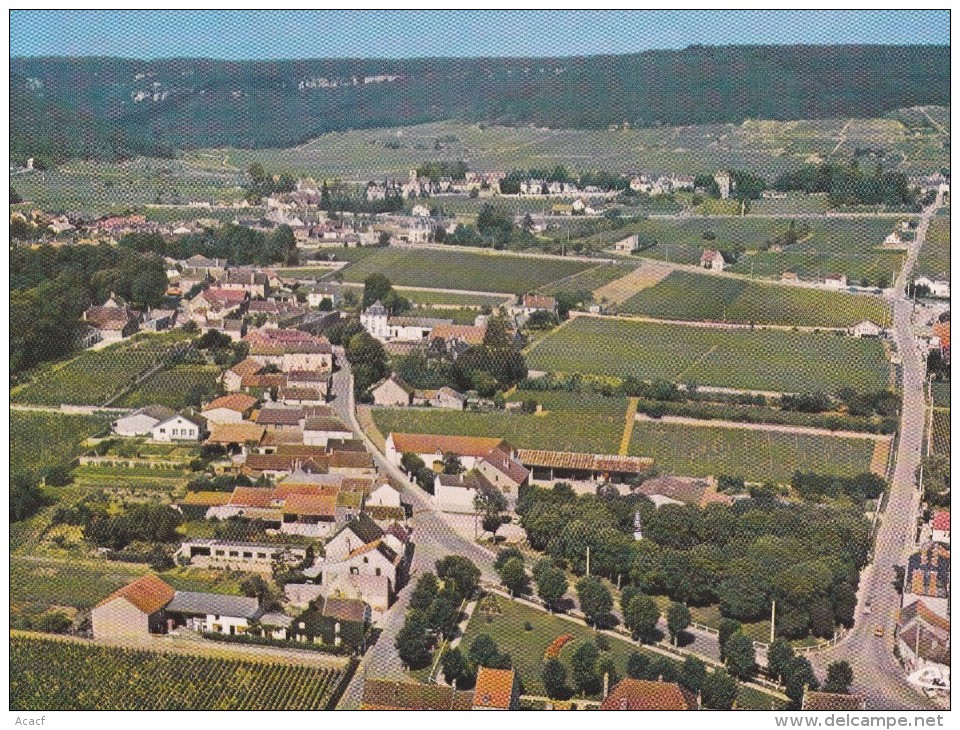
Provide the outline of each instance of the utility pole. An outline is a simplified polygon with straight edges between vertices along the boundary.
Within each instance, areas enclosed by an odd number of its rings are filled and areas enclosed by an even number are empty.
[[[771,618],[770,637],[770,643],[773,644],[775,637],[775,624],[776,606],[776,602],[774,599],[772,602]]]

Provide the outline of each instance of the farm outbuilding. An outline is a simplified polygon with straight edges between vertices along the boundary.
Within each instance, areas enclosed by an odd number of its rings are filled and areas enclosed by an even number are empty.
[[[153,575],[147,575],[121,588],[103,600],[92,609],[91,614],[94,638],[100,640],[142,641],[148,638],[149,634],[163,631],[163,608],[174,598],[175,590],[158,577]]]

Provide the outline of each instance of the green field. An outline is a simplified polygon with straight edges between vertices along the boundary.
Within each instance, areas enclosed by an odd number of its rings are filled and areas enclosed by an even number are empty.
[[[788,286],[767,285],[743,279],[698,274],[676,269],[657,284],[641,291],[616,308],[622,314],[639,314],[655,318],[699,321],[768,324],[815,327],[847,327],[867,318],[883,326],[890,325],[890,307],[882,298]]]
[[[942,410],[938,409],[933,411],[932,432],[932,452],[936,455],[950,456],[950,413],[949,409]]]
[[[351,264],[341,271],[346,282],[361,282],[371,273],[384,273],[394,285],[490,292],[525,293],[545,284],[596,266],[594,262],[486,253],[459,250],[386,248]]]
[[[585,626],[498,596],[487,596],[471,617],[461,642],[461,651],[468,647],[477,636],[485,633],[493,639],[501,652],[509,653],[527,695],[545,695],[542,679],[545,649],[559,636],[570,634],[575,638],[565,645],[558,657],[567,669],[569,684],[571,658],[581,643],[595,640],[596,633]],[[662,655],[609,635],[609,651],[604,654],[613,659],[621,677],[626,675],[626,666],[629,655],[636,651],[646,654],[651,660]],[[770,709],[771,701],[781,707],[780,701],[763,693],[741,686],[737,702],[738,707],[757,709]],[[493,610],[483,610],[486,606]]]
[[[617,453],[624,427],[625,401],[620,399],[607,399],[610,403],[597,404],[592,410],[558,410],[536,415],[503,412],[487,413],[460,412],[438,409],[400,409],[380,408],[372,410],[374,421],[384,437],[391,432],[425,433],[501,437],[517,448],[559,450],[587,453]]]
[[[934,406],[939,407],[949,408],[951,402],[950,381],[936,381],[932,383],[932,398]]]
[[[98,416],[68,415],[43,412],[10,410],[10,469],[11,473],[26,472],[39,472],[51,466],[71,461],[81,450],[80,445],[87,437],[95,435],[106,427],[110,418]]]
[[[235,658],[191,655],[99,646],[93,643],[15,636],[10,641],[11,667],[10,706],[19,711],[74,710],[329,710],[330,699],[344,677],[338,669]]]
[[[946,215],[937,215],[932,218],[923,244],[919,252],[914,272],[916,276],[926,276],[932,279],[941,279],[950,280],[950,218],[948,207]]]
[[[505,297],[474,294],[465,294],[452,292],[421,290],[398,287],[396,289],[399,294],[408,299],[415,305],[423,305],[445,307],[467,306],[480,307],[488,306],[494,308],[501,306],[506,301]]]
[[[541,287],[538,291],[544,294],[554,296],[562,292],[574,294],[584,291],[592,292],[609,283],[625,276],[637,268],[637,264],[629,262],[604,264],[573,275],[560,281]]]
[[[202,200],[214,203],[232,203],[242,198],[241,185],[245,183],[244,176],[229,170],[202,170],[179,161],[139,158],[117,163],[74,160],[57,169],[30,172],[13,177],[12,181],[21,197],[35,206],[54,211],[81,210],[101,215],[113,212],[122,212],[159,203],[185,206],[177,211],[178,220],[207,217],[211,211],[185,207],[191,200]]]
[[[634,427],[629,449],[631,455],[651,457],[660,469],[667,473],[693,477],[722,475],[739,476],[749,481],[788,483],[795,470],[810,470],[840,476],[851,476],[870,471],[875,442],[871,439],[802,434],[645,421],[638,421]]]
[[[168,370],[161,370],[143,382],[135,389],[126,394],[115,404],[119,407],[136,408],[152,404],[164,405],[178,410],[188,405],[192,395],[202,393],[204,401],[216,395],[220,369],[215,366],[191,365],[178,365]]]
[[[643,257],[683,264],[698,265],[704,248],[724,250],[743,249],[743,253],[735,264],[728,266],[730,271],[766,278],[778,278],[786,271],[792,271],[804,279],[822,279],[828,274],[845,273],[851,285],[865,278],[874,286],[881,275],[889,278],[902,266],[903,252],[879,247],[897,222],[896,218],[866,217],[847,219],[794,219],[797,225],[810,224],[810,230],[806,237],[781,251],[765,250],[787,231],[791,219],[748,217],[653,219],[634,222],[616,232],[606,232],[587,239],[584,243],[610,245],[629,234],[638,233],[653,245],[637,254]]]
[[[415,307],[403,316],[419,317],[437,319],[452,319],[454,324],[471,325],[475,323],[477,317],[480,313],[479,310],[464,308],[453,308],[432,306],[430,307]]]
[[[321,175],[362,182],[387,176],[405,177],[409,170],[430,159],[469,160],[471,170],[550,169],[561,164],[572,170],[595,169],[623,172],[639,170],[667,170],[680,174],[711,174],[718,168],[748,169],[771,179],[784,170],[801,165],[814,156],[829,159],[849,119],[818,119],[781,122],[757,120],[734,124],[606,130],[573,130],[469,124],[447,121],[397,128],[370,129],[326,134],[293,149],[222,149],[188,152],[185,161],[213,171],[241,171],[257,160],[271,172],[289,171],[312,176]],[[854,120],[844,132],[850,141],[869,134],[870,145],[903,150],[895,157],[906,167],[919,167],[932,172],[949,165],[949,151],[943,148],[943,136],[930,130],[917,137],[901,123],[890,120]],[[833,161],[849,158],[854,148],[843,144]]]
[[[10,560],[10,587],[12,604],[36,604],[44,607],[65,606],[81,609],[89,609],[117,589],[148,572],[147,566],[138,564],[100,561],[67,560],[14,554]]]
[[[47,405],[73,404],[84,405],[101,405],[130,386],[139,376],[154,366],[167,360],[182,343],[183,336],[180,332],[157,336],[141,336],[98,350],[88,350],[73,359],[40,373],[33,382],[11,392],[11,402]]]
[[[833,391],[846,385],[864,391],[879,390],[887,386],[887,365],[880,341],[825,334],[803,333],[768,330],[723,330],[700,327],[629,321],[610,318],[577,317],[537,343],[527,355],[528,366],[533,370],[603,375],[622,378],[628,376],[740,389],[785,392]]]

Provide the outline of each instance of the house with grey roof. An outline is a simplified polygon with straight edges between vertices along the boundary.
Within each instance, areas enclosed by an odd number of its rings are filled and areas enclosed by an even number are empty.
[[[247,633],[251,623],[261,618],[263,611],[256,598],[187,591],[177,591],[165,610],[169,632],[181,627],[195,631],[234,635]]]
[[[162,405],[148,405],[118,418],[112,425],[112,432],[119,436],[149,436],[153,428],[160,423],[168,420],[177,414],[174,410]]]

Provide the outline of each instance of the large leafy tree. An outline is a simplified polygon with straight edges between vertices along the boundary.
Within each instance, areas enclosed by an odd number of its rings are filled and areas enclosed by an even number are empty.
[[[585,614],[589,623],[594,626],[602,625],[608,618],[613,607],[613,600],[610,592],[597,577],[587,576],[577,581],[576,588],[581,611]]]

